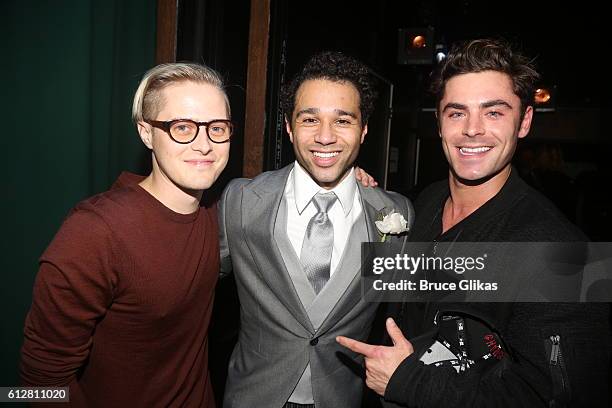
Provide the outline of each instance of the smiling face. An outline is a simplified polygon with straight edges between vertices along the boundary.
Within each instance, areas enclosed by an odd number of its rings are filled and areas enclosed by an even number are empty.
[[[511,78],[507,75],[496,71],[484,71],[477,73],[461,74],[451,78],[446,84],[443,97],[438,107],[438,120],[443,149],[450,167],[450,179],[463,184],[477,184],[490,180],[501,180],[505,181],[510,171],[510,162],[515,151],[518,138],[523,138],[528,134],[533,113],[533,108],[528,106],[521,120],[521,101],[513,91]]]
[[[301,84],[296,94],[293,115],[290,123],[286,122],[286,127],[293,145],[296,159],[299,163],[321,187],[328,189],[335,187],[349,172],[358,155],[359,148],[367,132],[367,126],[362,126],[361,122],[360,101],[359,94],[355,86],[348,82],[335,82],[322,79],[306,80]]]
[[[167,133],[144,122],[139,122],[138,127],[141,138],[145,144],[153,152],[153,170],[151,176],[155,191],[163,197],[172,197],[183,192],[201,194],[203,190],[210,188],[227,164],[229,155],[230,143],[215,144],[209,140],[204,126],[200,127],[197,138],[189,144],[180,144],[173,141]],[[228,119],[225,96],[220,89],[209,84],[184,81],[167,86],[161,92],[161,108],[154,118],[145,118],[160,121],[169,121],[175,119],[189,119],[199,122],[209,121],[213,119]]]

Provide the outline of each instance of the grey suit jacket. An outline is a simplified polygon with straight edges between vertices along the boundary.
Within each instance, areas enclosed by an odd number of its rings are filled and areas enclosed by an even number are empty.
[[[273,235],[276,217],[282,200],[287,179],[293,164],[280,170],[264,173],[252,180],[244,179],[233,180],[224,191],[219,208],[219,223],[221,250],[221,275],[234,271],[241,307],[241,315],[239,339],[230,359],[224,401],[225,408],[281,407],[287,402],[306,367],[310,363],[313,397],[317,408],[359,407],[364,383],[360,374],[362,362],[360,356],[338,345],[334,338],[340,334],[364,341],[369,334],[377,304],[364,302],[361,295],[360,274],[360,261],[355,262],[354,275],[347,288],[316,331],[296,290]],[[410,202],[403,196],[376,188],[360,188],[363,212],[370,241],[377,241],[379,236],[374,223],[381,210],[393,208],[401,212],[412,226],[414,213]]]

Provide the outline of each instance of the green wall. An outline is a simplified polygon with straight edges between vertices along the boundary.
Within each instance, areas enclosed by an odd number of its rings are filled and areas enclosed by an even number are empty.
[[[5,0],[0,3],[3,19],[0,29],[1,58],[0,71],[2,80],[1,93],[0,168],[2,180],[0,202],[5,225],[3,234],[0,293],[0,386],[18,385],[17,365],[22,338],[23,322],[31,301],[32,284],[37,270],[37,259],[48,244],[70,208],[79,200],[106,189],[123,169],[145,174],[150,156],[142,145],[130,120],[131,97],[143,72],[154,64],[156,0],[65,0],[59,1]]]

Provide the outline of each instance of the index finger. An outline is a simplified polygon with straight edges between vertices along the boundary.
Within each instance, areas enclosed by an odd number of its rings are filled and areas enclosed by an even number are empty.
[[[355,352],[363,355],[369,357],[372,353],[376,346],[361,342],[347,337],[341,336],[337,336],[336,341],[341,345]]]

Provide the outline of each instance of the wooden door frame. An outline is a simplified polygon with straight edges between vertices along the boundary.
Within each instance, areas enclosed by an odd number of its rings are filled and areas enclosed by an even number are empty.
[[[270,26],[270,0],[251,0],[249,36],[246,100],[245,112],[244,128],[243,177],[253,177],[263,172],[264,158],[266,103],[268,50]],[[158,0],[157,7],[156,63],[176,62],[177,49],[177,28],[179,0]]]

